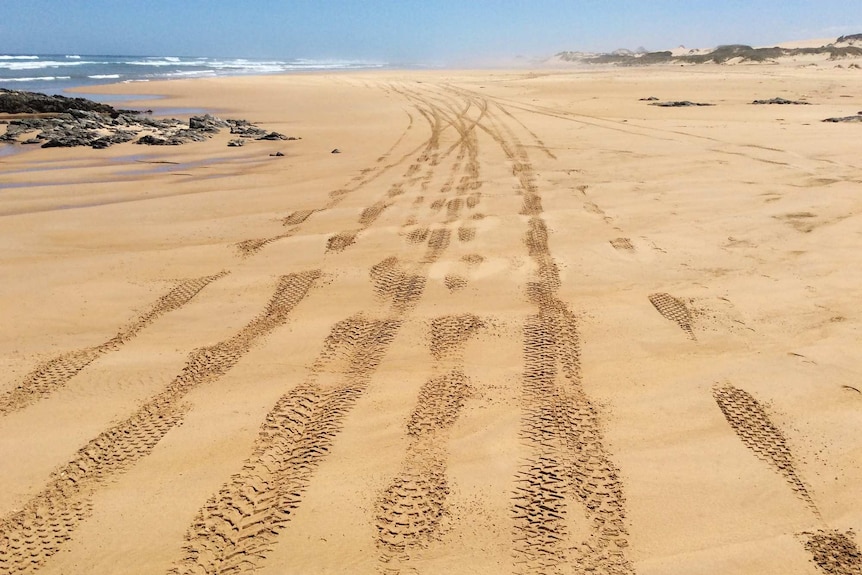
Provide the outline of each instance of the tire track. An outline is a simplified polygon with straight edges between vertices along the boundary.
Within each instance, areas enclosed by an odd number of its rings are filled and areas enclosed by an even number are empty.
[[[203,506],[186,536],[185,555],[170,572],[175,575],[196,574],[235,574],[255,571],[262,566],[280,534],[289,524],[315,471],[329,452],[346,416],[371,383],[372,378],[405,319],[421,299],[427,279],[427,264],[423,262],[405,267],[395,256],[382,260],[368,271],[379,305],[378,310],[355,315],[336,324],[330,331],[306,381],[280,398],[265,420],[252,453],[235,476]]]
[[[444,279],[444,284],[450,292],[456,292],[461,290],[465,288],[468,284],[468,280],[461,276],[454,274],[447,274]]]
[[[190,301],[203,289],[212,282],[225,276],[229,272],[222,272],[215,275],[192,279],[181,283],[157,300],[153,307],[120,330],[114,337],[99,345],[66,353],[45,362],[29,373],[24,378],[16,387],[0,396],[0,416],[7,415],[48,397],[63,387],[76,375],[91,363],[103,355],[117,350],[162,315],[181,308]]]
[[[635,252],[636,250],[630,238],[624,237],[620,237],[609,241],[613,248],[619,251]]]
[[[422,263],[430,264],[436,262],[448,247],[451,239],[451,231],[447,228],[438,228],[431,231],[428,240],[426,254]]]
[[[303,223],[313,214],[318,210],[312,209],[308,209],[306,210],[298,210],[293,212],[282,220],[284,226],[289,226],[298,225]]]
[[[713,396],[728,423],[745,446],[782,476],[787,484],[821,523],[825,524],[822,515],[813,498],[809,489],[802,479],[795,465],[795,459],[783,433],[771,420],[766,410],[759,401],[746,391],[729,384],[713,386]],[[821,571],[830,575],[859,575],[862,571],[862,554],[853,539],[855,534],[851,531],[844,533],[834,529],[822,528],[814,532],[804,532],[797,534],[811,558]]]
[[[820,513],[807,488],[796,469],[792,453],[782,432],[774,425],[764,407],[750,394],[744,390],[728,384],[713,387],[713,396],[728,423],[746,447],[754,452],[755,456],[765,462],[782,475],[791,488],[819,518]]]
[[[821,571],[829,575],[859,575],[862,571],[862,553],[853,540],[854,535],[853,531],[842,532],[835,530],[820,530],[813,533],[802,533],[801,535],[807,538],[803,545],[812,556],[812,560]]]
[[[323,369],[338,358],[344,358],[346,366],[337,385],[330,387],[318,385],[313,374],[309,380],[281,398],[267,415],[251,456],[237,474],[200,510],[187,536],[186,555],[170,573],[194,573],[230,574],[254,571],[265,559],[280,533],[290,521],[315,470],[328,453],[346,415],[367,387],[371,377],[400,326],[397,320],[370,320],[361,316],[355,316],[337,324],[328,338],[316,369]]]
[[[295,211],[282,220],[284,226],[293,226],[284,233],[264,238],[252,238],[238,242],[234,246],[241,257],[248,257],[254,255],[266,246],[270,244],[292,236],[300,231],[300,227],[312,214],[334,208],[339,204],[349,195],[365,187],[393,169],[407,161],[422,149],[427,147],[434,137],[433,132],[428,139],[404,154],[399,158],[388,164],[365,168],[360,175],[355,177],[351,184],[330,192],[329,201],[320,207],[315,209]],[[378,164],[382,164],[395,150],[414,126],[414,116],[407,111],[408,124],[401,134],[387,151],[375,160]]]
[[[461,178],[456,188],[456,195],[462,195],[469,190],[475,190],[482,186],[479,180],[480,166],[478,160],[478,141],[476,135],[476,127],[486,113],[484,105],[478,106],[479,112],[475,120],[468,119],[468,112],[477,103],[470,99],[462,100],[464,106],[460,109],[456,109],[455,103],[444,99],[441,104],[448,107],[451,114],[444,113],[449,123],[459,134],[459,138],[453,143],[441,154],[441,158],[447,157],[458,149],[456,160],[453,164],[446,180],[440,189],[440,193],[447,194],[452,190],[457,175],[463,168],[466,173]],[[405,92],[405,96],[424,103],[428,103],[428,97],[419,95],[414,92]],[[445,204],[436,202],[432,204],[432,209],[440,209]]]
[[[382,573],[395,574],[408,569],[415,550],[424,546],[436,536],[447,513],[446,501],[449,493],[446,445],[449,433],[471,391],[469,381],[463,371],[463,349],[465,344],[484,324],[476,315],[467,314],[458,316],[443,316],[432,320],[429,347],[435,362],[432,370],[438,373],[427,380],[420,389],[416,404],[406,426],[406,432],[410,439],[405,458],[399,471],[378,499],[375,512],[376,541]]]
[[[126,419],[106,430],[79,450],[71,461],[53,473],[46,487],[18,510],[0,520],[0,572],[31,573],[36,571],[70,539],[75,530],[90,514],[93,495],[114,476],[124,472],[150,453],[168,432],[181,423],[190,407],[181,401],[192,389],[214,381],[229,371],[262,338],[287,321],[293,308],[305,297],[320,275],[320,271],[310,271],[281,277],[269,302],[263,311],[232,337],[217,344],[192,351],[183,371],[161,392],[149,400]]]
[[[667,319],[677,324],[689,337],[692,341],[697,341],[693,328],[693,318],[690,311],[683,301],[666,293],[654,293],[649,296],[649,300],[660,314]]]
[[[541,199],[529,155],[512,130],[489,113],[490,120],[482,128],[501,148],[512,164],[512,173],[519,183],[525,215],[529,216],[525,244],[536,269],[527,289],[527,296],[537,309],[537,313],[527,318],[524,328],[523,410],[521,437],[532,453],[521,465],[515,479],[512,510],[515,527],[513,538],[515,565],[519,573],[561,573],[576,565],[583,572],[629,575],[634,571],[624,552],[628,546],[625,501],[618,472],[605,446],[598,412],[583,389],[580,370],[580,343],[576,317],[557,295],[560,284],[558,268],[548,245],[548,229],[542,217]],[[581,541],[567,531],[568,517],[578,511],[586,520]]]
[[[399,181],[392,185],[385,199],[379,200],[369,207],[364,209],[360,216],[357,229],[339,232],[327,240],[327,252],[341,252],[353,245],[358,234],[369,228],[380,216],[385,210],[393,205],[392,200],[404,194],[406,188],[414,187],[419,182],[424,187],[432,180],[435,168],[440,163],[440,138],[444,130],[458,124],[458,117],[454,118],[448,117],[436,106],[424,101],[421,103],[428,106],[427,112],[418,102],[414,104],[429,124],[431,132],[428,142],[421,154],[407,169]],[[413,178],[421,169],[423,163],[428,164],[428,170],[421,176]],[[456,164],[453,170],[458,169]]]
[[[563,109],[525,103],[511,98],[495,97],[493,101],[496,106],[523,111],[529,113],[559,119],[594,128],[618,132],[626,135],[662,141],[679,142],[680,135],[690,142],[703,145],[704,149],[716,153],[737,156],[756,162],[770,164],[788,165],[788,163],[774,159],[776,153],[783,154],[780,159],[786,159],[787,151],[746,143],[733,142],[714,137],[683,131],[685,130],[660,128],[653,126],[638,125],[624,120],[617,120],[575,112]],[[811,166],[824,167],[834,172],[836,162],[820,158]],[[462,88],[453,88],[453,90],[476,97],[483,97],[479,94]],[[817,168],[796,167],[806,175],[812,175]],[[712,144],[723,146],[718,148],[708,148],[704,147]],[[855,166],[841,165],[846,168],[855,168]],[[773,152],[770,157],[763,152]],[[541,141],[537,139],[537,144],[541,147]],[[753,153],[763,154],[762,158]]]

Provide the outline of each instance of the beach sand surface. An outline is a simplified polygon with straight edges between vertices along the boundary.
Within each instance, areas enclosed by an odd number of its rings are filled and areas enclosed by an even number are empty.
[[[398,71],[212,79],[108,86],[105,92],[163,94],[168,99],[127,105],[202,108],[302,139],[228,147],[226,130],[206,142],[173,147],[118,145],[105,150],[30,148],[0,158],[0,572],[49,574],[358,573],[859,574],[862,525],[862,267],[862,165],[858,151],[861,125],[820,122],[862,110],[862,72],[832,63],[532,71]],[[641,98],[711,103],[709,107],[660,108]],[[806,100],[810,105],[751,105],[754,99]]]

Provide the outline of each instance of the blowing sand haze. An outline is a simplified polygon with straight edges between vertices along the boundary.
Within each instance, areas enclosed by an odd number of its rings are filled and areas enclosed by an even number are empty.
[[[853,68],[784,63],[773,66],[703,66],[515,72],[365,72],[193,80],[148,84],[173,107],[201,108],[301,140],[254,140],[230,149],[228,128],[203,142],[157,147],[120,143],[103,150],[20,147],[0,159],[0,362],[0,574],[357,573],[862,574],[862,470],[859,253],[862,210],[858,122],[822,122],[862,110],[862,76]],[[776,97],[809,105],[752,105]],[[704,103],[711,106],[650,106],[654,101]],[[136,85],[115,85],[105,91],[134,94]],[[148,108],[154,102],[124,102],[124,107]]]

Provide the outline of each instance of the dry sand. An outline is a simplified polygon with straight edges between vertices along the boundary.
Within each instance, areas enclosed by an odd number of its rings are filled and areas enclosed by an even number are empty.
[[[303,140],[226,148],[227,132],[206,143],[167,148],[120,145],[107,149],[36,149],[0,158],[0,463],[0,572],[60,574],[167,573],[456,573],[773,574],[860,573],[859,540],[862,529],[862,318],[860,124],[821,124],[820,119],[862,111],[862,73],[829,65],[790,65],[535,72],[401,72],[215,79],[110,87],[112,92],[169,94],[171,99],[142,104],[205,107],[224,117],[240,117]],[[715,103],[713,108],[658,108],[638,100],[647,96]],[[809,100],[809,106],[753,106],[751,100],[778,97]]]

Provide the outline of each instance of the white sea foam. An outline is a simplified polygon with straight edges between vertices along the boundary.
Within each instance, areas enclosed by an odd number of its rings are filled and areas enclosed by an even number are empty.
[[[151,58],[151,59],[124,61],[123,63],[128,65],[143,66],[166,67],[167,66],[198,66],[203,65],[198,61],[182,61],[178,59],[164,58]]]
[[[198,78],[243,75],[255,75],[278,74],[295,72],[330,71],[377,68],[384,67],[384,64],[351,60],[269,59],[189,57],[165,56],[106,56],[102,57],[72,54],[63,55],[24,55],[0,54],[0,84],[14,82],[16,86],[31,82],[35,85],[48,86],[52,80],[56,80],[55,86],[68,86],[109,81],[146,81],[160,79]]]
[[[195,71],[178,71],[161,74],[153,75],[153,77],[167,78],[192,77],[209,77],[216,76],[215,72],[211,70],[197,70]]]
[[[15,78],[5,79],[4,82],[25,82],[42,81],[46,81],[65,80],[70,79],[70,76],[42,76],[40,77],[33,77]]]
[[[49,68],[53,68],[94,64],[95,62],[84,61],[80,60],[72,61],[42,61],[29,60],[27,61],[0,61],[0,69],[17,70],[33,70]]]

